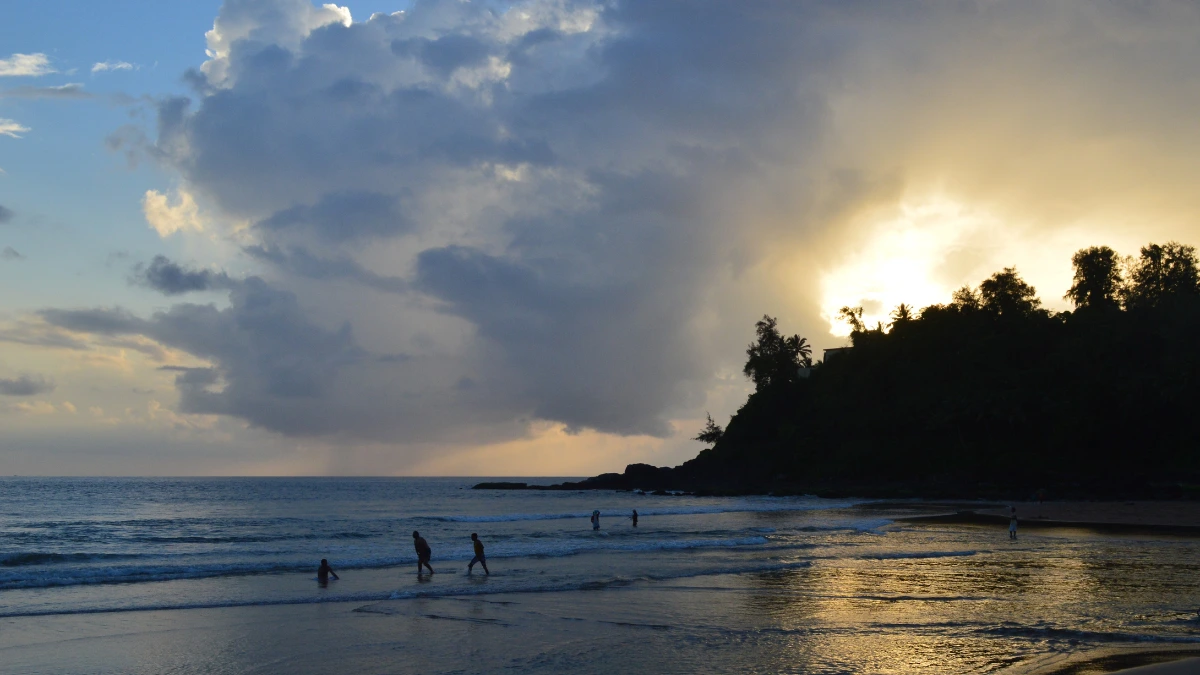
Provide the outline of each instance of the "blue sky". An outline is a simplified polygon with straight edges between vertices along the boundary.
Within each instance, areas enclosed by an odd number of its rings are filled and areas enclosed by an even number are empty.
[[[952,290],[1014,264],[1051,309],[1064,309],[1074,250],[1103,244],[1129,255],[1150,241],[1200,244],[1200,136],[1193,114],[1200,106],[1200,8],[1190,2],[959,3],[556,0],[351,1],[348,8],[296,0],[58,2],[9,3],[0,32],[0,141],[0,474],[363,474],[588,475],[642,461],[671,466],[694,456],[706,411],[722,423],[746,400],[741,360],[757,319],[768,313],[821,349],[846,343],[837,308],[862,304],[870,324],[902,302],[918,307],[947,300]]]

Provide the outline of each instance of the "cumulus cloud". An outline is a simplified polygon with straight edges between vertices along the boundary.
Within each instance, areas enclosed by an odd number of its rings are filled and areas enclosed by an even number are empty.
[[[44,321],[63,330],[142,337],[207,361],[210,367],[175,376],[183,411],[230,415],[288,434],[340,434],[404,441],[472,432],[479,441],[510,437],[537,420],[611,433],[668,435],[672,417],[696,417],[718,371],[734,372],[754,321],[764,312],[782,314],[790,332],[824,335],[818,282],[831,267],[843,265],[911,199],[967,202],[1012,224],[1009,239],[1065,224],[1090,230],[1153,218],[1167,222],[1200,209],[1195,158],[1200,142],[1192,113],[1200,104],[1193,76],[1200,8],[1187,4],[968,2],[951,5],[825,2],[722,2],[668,3],[532,0],[503,3],[423,0],[405,12],[353,22],[347,9],[300,0],[226,0],[208,37],[208,59],[189,75],[195,97],[161,101],[153,156],[181,177],[178,197],[146,193],[145,218],[161,234],[218,230],[218,220],[251,224],[236,239],[263,276],[228,285],[229,307],[180,304],[144,319],[113,309],[44,312]],[[182,269],[147,283],[161,290],[209,288],[213,277]],[[194,195],[218,217],[203,223]]]
[[[93,74],[110,71],[134,70],[137,67],[132,63],[121,61],[111,61],[97,62],[92,66],[91,71]]]
[[[14,138],[21,138],[21,134],[28,132],[31,129],[13,120],[4,118],[0,118],[0,135],[7,136]]]
[[[13,379],[0,378],[0,394],[10,396],[33,396],[51,392],[56,388],[53,381],[41,376],[22,375]]]
[[[83,90],[83,85],[79,83],[68,83],[62,85],[45,87],[23,86],[4,90],[0,90],[0,98],[49,99],[84,99],[93,98],[92,94]]]
[[[27,54],[16,53],[6,59],[0,59],[0,77],[8,76],[19,77],[35,77],[58,72],[50,66],[49,60],[45,54],[41,53]]]
[[[177,232],[199,232],[205,230],[199,209],[192,195],[185,191],[178,191],[173,205],[166,194],[153,190],[145,192],[142,203],[143,213],[148,223],[160,236],[165,238]]]

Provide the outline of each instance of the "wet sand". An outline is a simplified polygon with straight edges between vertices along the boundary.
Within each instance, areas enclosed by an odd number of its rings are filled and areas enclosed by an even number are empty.
[[[1166,663],[1156,664],[1118,671],[1118,675],[1200,675],[1200,658],[1189,658]]]
[[[1130,501],[1125,502],[1015,502],[1003,505],[991,504],[975,508],[958,504],[943,504],[944,512],[905,518],[911,522],[943,522],[989,524],[1008,524],[1011,505],[1015,507],[1020,527],[1078,527],[1111,531],[1144,531],[1176,534],[1188,536],[1200,536],[1200,501]],[[934,510],[938,508],[937,502],[927,505]]]
[[[1020,502],[1009,505],[1016,507],[1019,520],[1025,522],[1044,521],[1116,525],[1164,527],[1191,527],[1200,528],[1200,502],[1184,501],[1142,502]],[[998,515],[1008,518],[1008,508],[982,509],[979,513]]]

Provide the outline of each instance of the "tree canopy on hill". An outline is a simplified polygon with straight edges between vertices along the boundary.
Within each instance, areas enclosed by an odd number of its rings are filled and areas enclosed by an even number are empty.
[[[781,334],[776,318],[767,316],[756,324],[744,371],[756,388],[723,431],[713,421],[696,439],[715,445],[674,470],[633,464],[624,474],[592,479],[597,485],[738,492],[800,492],[937,496],[1026,496],[1038,489],[1071,496],[1194,496],[1200,473],[1200,428],[1195,421],[1200,391],[1200,273],[1194,247],[1173,243],[1144,246],[1138,256],[1123,259],[1108,247],[1085,248],[1073,255],[1074,279],[1066,294],[1075,311],[1052,313],[1043,307],[1035,290],[1010,266],[977,285],[956,290],[949,302],[914,310],[903,304],[892,313],[892,324],[864,325],[861,308],[844,307],[840,315],[850,324],[852,348],[832,361],[813,365],[806,339]]]

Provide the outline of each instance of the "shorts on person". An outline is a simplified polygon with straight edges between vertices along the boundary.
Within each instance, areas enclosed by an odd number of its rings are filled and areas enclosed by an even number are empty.
[[[486,564],[486,556],[482,554],[476,554],[470,562],[469,567],[475,564]]]

